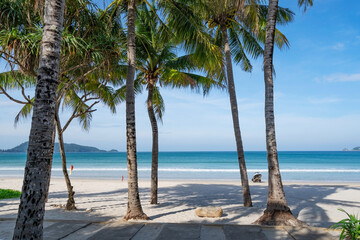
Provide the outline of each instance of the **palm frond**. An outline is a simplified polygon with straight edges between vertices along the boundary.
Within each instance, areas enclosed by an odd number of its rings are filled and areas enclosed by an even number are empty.
[[[154,86],[153,95],[153,103],[155,114],[157,118],[160,122],[162,122],[162,118],[165,111],[165,104],[163,99],[157,86]]]
[[[17,127],[18,123],[22,120],[20,119],[25,119],[31,116],[31,113],[33,105],[34,104],[25,104],[21,109],[17,115],[16,116],[14,120],[14,126]],[[33,97],[31,100],[32,103],[33,103],[35,98]]]
[[[36,78],[32,76],[27,75],[20,71],[16,70],[12,71],[9,71],[0,73],[0,86],[1,86],[6,90],[14,89],[19,90],[23,89],[22,88],[22,87],[27,88],[35,87],[36,83]]]

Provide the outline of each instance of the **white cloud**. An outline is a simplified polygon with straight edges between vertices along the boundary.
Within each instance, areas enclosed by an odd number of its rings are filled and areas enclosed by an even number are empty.
[[[336,50],[343,50],[345,47],[346,46],[342,43],[338,43],[336,44],[332,46],[331,45],[331,49]]]
[[[312,104],[326,104],[340,102],[343,100],[339,98],[308,98],[308,101]]]
[[[360,73],[349,74],[341,73],[335,73],[337,74],[326,75],[321,77],[315,78],[315,81],[335,82],[353,82],[360,81]]]

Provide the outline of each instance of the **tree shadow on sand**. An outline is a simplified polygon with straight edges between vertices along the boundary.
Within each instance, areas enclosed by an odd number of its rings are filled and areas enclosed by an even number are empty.
[[[144,187],[140,188],[141,201],[145,211],[154,222],[175,221],[184,221],[184,217],[190,222],[221,224],[235,224],[239,222],[249,224],[256,220],[263,212],[266,206],[267,194],[267,186],[265,183],[251,185],[251,191],[254,207],[250,208],[243,207],[241,187],[231,184],[201,184],[193,183],[185,184],[179,183],[179,184],[167,187],[159,188],[159,205],[150,205],[149,187]],[[356,213],[359,211],[360,199],[347,199],[340,195],[347,191],[360,191],[360,186],[334,185],[292,184],[284,185],[288,203],[294,215],[311,226],[328,227],[341,220],[342,215],[337,219],[337,214],[331,213],[335,211],[339,208],[343,208],[351,213]],[[48,203],[45,216],[49,219],[57,217],[63,219],[87,219],[90,221],[106,221],[112,219],[124,217],[116,214],[126,214],[127,188],[118,188],[120,189],[110,191],[85,193],[87,192],[80,192],[75,195],[79,211],[70,212],[50,207],[53,203],[64,203],[67,196],[67,191],[50,192]],[[194,212],[195,208],[206,206],[219,206],[223,208],[225,215],[221,218],[217,219],[197,218]],[[0,218],[12,218],[16,217],[19,200],[10,200],[6,201],[0,201]],[[89,214],[85,210],[84,204],[90,205],[94,211]],[[103,216],[104,211],[108,212]],[[335,198],[333,194],[337,194]]]
[[[193,209],[203,206],[220,206],[224,208],[224,213],[230,213],[231,217],[220,218],[216,223],[234,223],[237,219],[251,215],[259,217],[266,207],[267,193],[267,186],[261,185],[252,185],[251,190],[254,206],[253,208],[244,208],[242,200],[241,187],[228,184],[215,184],[211,185],[199,184],[180,184],[173,187],[159,189],[159,198],[160,204],[152,208],[163,209],[164,214],[160,214],[155,216],[149,216],[154,220],[158,217],[164,216],[167,210],[169,214],[177,214],[168,210],[177,206],[184,206],[188,209]],[[312,226],[324,227],[328,227],[341,219],[331,219],[325,209],[318,205],[328,205],[327,208],[332,211],[339,208],[350,209],[358,208],[360,204],[360,200],[336,200],[329,197],[331,195],[342,191],[353,190],[360,191],[360,187],[354,187],[343,185],[311,185],[307,184],[303,185],[292,184],[284,186],[288,203],[294,215]],[[207,220],[205,219],[201,222],[205,223]],[[214,219],[210,222],[214,223]]]

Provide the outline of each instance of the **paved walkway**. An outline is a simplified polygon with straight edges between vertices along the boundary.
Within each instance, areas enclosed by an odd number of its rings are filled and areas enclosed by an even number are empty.
[[[58,240],[56,239],[70,240],[139,240],[233,240],[241,239],[248,240],[326,240],[339,239],[339,231],[325,229],[323,228],[303,228],[281,227],[271,227],[252,225],[220,225],[172,223],[152,223],[130,222],[107,222],[101,223],[97,222],[48,220],[44,222],[44,240]],[[11,239],[14,226],[15,223],[13,219],[0,219],[0,240],[4,240]]]

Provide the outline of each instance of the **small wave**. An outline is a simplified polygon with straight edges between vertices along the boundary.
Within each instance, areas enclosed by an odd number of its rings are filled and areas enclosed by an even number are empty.
[[[292,173],[301,173],[305,172],[312,173],[360,173],[360,169],[281,169],[280,171],[284,173],[287,172]],[[240,169],[200,169],[178,168],[159,168],[158,172],[217,172],[238,173]],[[75,168],[74,171],[98,171],[96,172],[103,171],[127,171],[127,168]],[[0,171],[23,171],[25,168],[7,167],[0,167]],[[248,169],[247,171],[250,173],[258,172],[265,173],[267,172],[267,169]],[[150,172],[152,168],[138,168],[138,171],[143,172]],[[62,168],[53,168],[52,171],[62,171]]]

